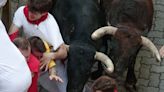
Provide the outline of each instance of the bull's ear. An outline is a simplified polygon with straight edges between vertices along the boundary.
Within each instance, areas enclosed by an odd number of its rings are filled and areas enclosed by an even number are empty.
[[[160,55],[158,51],[158,50],[151,40],[150,40],[147,38],[143,36],[141,36],[142,41],[142,45],[145,46],[150,49],[150,50],[153,54],[153,56],[154,54],[159,62],[161,61],[161,59]]]

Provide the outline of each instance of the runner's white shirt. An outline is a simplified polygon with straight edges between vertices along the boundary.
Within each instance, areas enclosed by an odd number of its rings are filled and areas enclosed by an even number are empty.
[[[29,23],[26,18],[24,14],[24,10],[25,6],[21,6],[15,13],[14,17],[13,22],[18,28],[23,27],[23,31],[24,31],[26,37],[37,36],[46,41],[53,46],[54,50],[56,50],[63,42],[64,44],[64,42],[61,35],[58,25],[56,21],[53,16],[49,13],[48,12],[48,17],[38,25]]]
[[[27,90],[31,84],[31,73],[26,62],[24,57],[16,47],[10,40],[7,33],[5,28],[1,20],[0,21],[0,92],[27,92]]]

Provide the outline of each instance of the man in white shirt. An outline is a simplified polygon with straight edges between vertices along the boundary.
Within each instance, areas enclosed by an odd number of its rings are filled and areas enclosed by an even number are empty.
[[[11,41],[9,38],[4,25],[3,24],[1,20],[0,21],[0,92],[27,92],[28,89],[31,83],[31,73],[28,67],[24,57]],[[0,0],[0,7],[4,6],[7,0]]]

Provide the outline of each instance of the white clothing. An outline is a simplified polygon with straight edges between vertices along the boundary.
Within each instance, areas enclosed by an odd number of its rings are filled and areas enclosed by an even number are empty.
[[[19,8],[18,9],[15,13],[13,21],[13,25],[14,23],[18,28],[23,27],[24,32],[26,37],[37,36],[44,40],[53,46],[54,50],[57,50],[61,44],[65,43],[64,42],[61,35],[58,25],[56,21],[53,16],[49,13],[48,14],[48,15],[47,19],[46,19],[39,24],[38,25],[36,24],[32,24],[28,22],[25,16],[24,11],[25,6],[23,6]],[[55,61],[59,63],[56,63],[56,65],[58,68],[55,70],[58,71],[59,75],[64,81],[64,83],[55,83],[55,84],[58,88],[60,90],[55,92],[66,92],[67,78],[66,67],[64,67],[64,65],[60,60],[57,60]],[[53,80],[52,82],[54,82]]]
[[[48,12],[48,16],[46,20],[41,22],[39,25],[29,23],[26,18],[23,11],[25,6],[23,6],[19,8],[15,13],[14,17],[13,22],[16,26],[20,28],[21,27],[23,27],[24,32],[26,37],[37,36],[44,40],[53,46],[54,50],[56,50],[63,42],[64,44],[62,37],[57,23],[53,16],[49,13]]]
[[[11,41],[9,38],[5,28],[1,20],[0,21],[0,92],[27,92],[27,90],[31,84],[31,73],[29,69],[25,59],[24,57],[16,47]]]

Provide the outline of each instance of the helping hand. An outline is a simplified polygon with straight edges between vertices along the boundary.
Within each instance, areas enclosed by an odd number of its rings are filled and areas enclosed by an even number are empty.
[[[45,68],[45,71],[49,70],[48,69],[49,64],[52,59],[54,59],[54,53],[52,52],[48,53],[50,52],[46,53],[48,52],[44,53],[42,58],[39,60],[41,61],[40,68],[41,70]]]
[[[59,82],[63,83],[64,82],[59,76],[53,75],[51,75],[49,76],[50,80],[54,80],[53,79]]]

